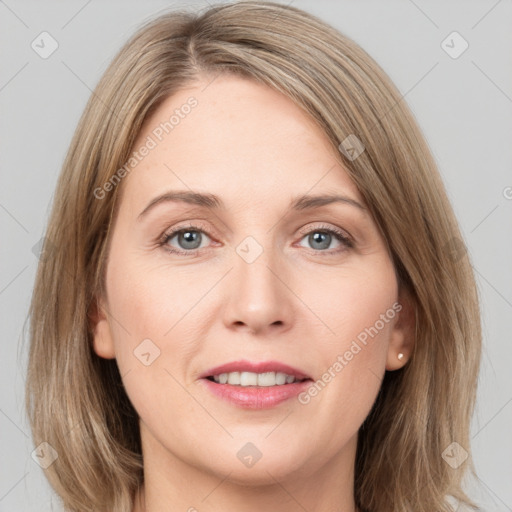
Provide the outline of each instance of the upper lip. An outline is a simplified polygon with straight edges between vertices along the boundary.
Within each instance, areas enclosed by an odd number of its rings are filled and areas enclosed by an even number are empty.
[[[212,368],[204,372],[200,375],[200,378],[204,378],[218,375],[222,373],[239,372],[251,372],[255,373],[278,372],[293,376],[297,379],[306,379],[310,378],[307,374],[289,365],[276,361],[253,362],[245,360],[239,360],[220,365]]]

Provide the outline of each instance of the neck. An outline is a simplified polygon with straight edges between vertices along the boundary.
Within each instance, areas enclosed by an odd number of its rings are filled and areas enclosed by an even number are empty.
[[[250,511],[260,510],[260,506],[261,501],[271,501],[273,504],[280,503],[280,507],[285,504],[280,500],[272,499],[269,494],[266,499],[261,500],[261,494],[257,494],[257,499],[253,499],[256,497],[245,496],[242,508],[240,505],[240,500],[233,496],[232,503],[238,503],[238,505],[231,505],[228,510],[220,506],[205,505],[201,502],[209,498],[206,496],[202,499],[197,499],[193,502],[200,504],[195,507],[191,506],[179,509],[189,512],[217,512],[221,510]],[[317,504],[315,508],[307,508],[302,505],[290,495],[289,500],[290,506],[284,509],[280,508],[279,510],[295,510],[302,508],[311,512],[316,511],[331,510],[337,512],[362,512],[360,508],[356,506],[353,500],[348,504],[339,504],[332,505],[336,508],[332,508],[325,509],[323,505]],[[148,503],[146,499],[145,486],[141,485],[136,495],[132,512],[151,512],[155,510],[159,510],[159,505],[152,504],[159,501],[151,498]],[[167,509],[175,510],[176,505],[166,505]]]

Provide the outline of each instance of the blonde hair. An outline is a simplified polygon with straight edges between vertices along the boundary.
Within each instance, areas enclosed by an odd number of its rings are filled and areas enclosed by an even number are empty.
[[[46,236],[51,253],[39,263],[30,312],[30,347],[27,384],[27,408],[35,443],[48,442],[59,455],[45,473],[68,511],[130,511],[135,494],[144,477],[137,415],[125,392],[115,360],[102,359],[94,353],[88,312],[103,289],[109,237],[120,185],[98,200],[96,192],[127,162],[144,120],[169,96],[203,76],[229,73],[254,79],[283,93],[313,118],[326,134],[340,161],[358,187],[389,247],[400,285],[410,291],[416,312],[416,335],[413,354],[403,369],[386,373],[378,398],[359,432],[354,491],[357,505],[367,512],[416,511],[453,511],[447,497],[477,508],[463,490],[463,477],[469,472],[476,475],[471,456],[456,470],[443,460],[443,451],[455,441],[470,453],[469,429],[475,401],[481,349],[480,315],[474,278],[462,237],[431,153],[409,109],[387,75],[358,45],[321,20],[297,8],[270,2],[245,1],[232,4],[218,4],[202,13],[171,11],[145,24],[119,52],[99,82],[87,104],[72,141],[59,178]],[[351,159],[338,148],[349,135],[355,135],[366,148],[358,158]]]

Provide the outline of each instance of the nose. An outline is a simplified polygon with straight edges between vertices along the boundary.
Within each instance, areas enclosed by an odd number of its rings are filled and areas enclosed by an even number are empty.
[[[227,290],[228,295],[223,312],[224,322],[228,329],[250,332],[251,334],[264,336],[284,332],[292,327],[294,301],[294,295],[287,282],[289,273],[284,270],[284,262],[279,259],[275,251],[265,250],[254,261],[246,260],[237,254],[234,255],[234,267],[229,274],[230,278]]]

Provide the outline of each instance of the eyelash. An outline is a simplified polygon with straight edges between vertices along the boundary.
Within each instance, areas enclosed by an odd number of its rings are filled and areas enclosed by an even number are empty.
[[[189,256],[196,256],[201,249],[187,250],[182,250],[174,248],[171,249],[168,243],[174,236],[183,232],[192,231],[200,232],[206,234],[211,240],[211,237],[203,226],[191,224],[185,227],[179,227],[170,231],[166,231],[158,241],[158,245],[162,247],[167,253]],[[310,234],[318,232],[333,235],[333,237],[346,247],[332,251],[309,249],[316,253],[324,253],[323,256],[332,256],[354,247],[353,241],[343,232],[339,229],[323,225],[322,225],[300,233],[301,239]]]

